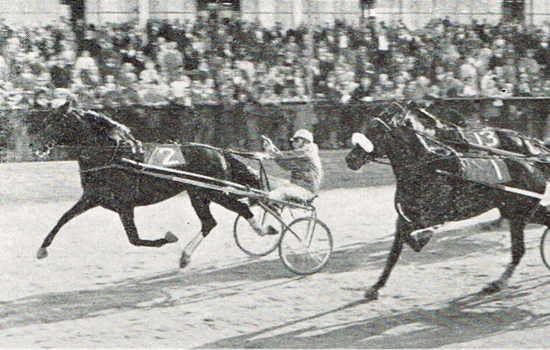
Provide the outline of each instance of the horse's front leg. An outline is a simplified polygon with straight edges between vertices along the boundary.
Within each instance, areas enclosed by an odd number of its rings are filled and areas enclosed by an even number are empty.
[[[61,217],[53,229],[49,233],[44,240],[42,244],[37,253],[37,258],[40,259],[46,258],[48,255],[47,249],[51,244],[56,235],[62,227],[69,221],[75,217],[97,206],[83,196],[79,200],[78,202]]]
[[[130,208],[126,208],[118,211],[119,216],[122,222],[128,238],[131,244],[137,246],[160,247],[166,244],[170,243],[174,243],[178,241],[178,238],[170,232],[166,232],[165,238],[154,240],[145,240],[140,238],[138,234],[137,228],[135,224],[134,215],[134,208],[132,207]]]
[[[384,287],[389,277],[399,258],[402,251],[404,242],[406,238],[410,233],[411,229],[404,219],[399,216],[397,220],[393,244],[384,269],[377,282],[365,292],[365,299],[370,300],[377,300],[379,296],[379,289]]]
[[[508,282],[516,268],[519,264],[525,252],[524,235],[525,221],[515,219],[510,221],[511,241],[511,247],[512,259],[503,273],[498,279],[490,284],[482,290],[482,293],[487,294],[492,294],[500,291],[507,286]]]

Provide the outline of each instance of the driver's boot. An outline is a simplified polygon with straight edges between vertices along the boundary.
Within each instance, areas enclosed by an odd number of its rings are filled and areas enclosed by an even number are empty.
[[[247,220],[250,225],[257,234],[262,237],[268,235],[276,235],[279,233],[272,225],[268,225],[268,226],[264,228],[263,226],[258,223],[254,217],[251,218]]]

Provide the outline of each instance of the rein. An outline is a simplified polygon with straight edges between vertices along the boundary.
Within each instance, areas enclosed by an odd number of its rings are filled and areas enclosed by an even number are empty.
[[[115,150],[110,160],[104,165],[83,170],[80,170],[80,173],[86,173],[95,172],[112,169],[123,169],[127,170],[132,168],[116,164],[113,164],[116,158],[117,152],[120,147],[120,142],[117,142],[117,146],[104,146],[92,147],[95,149],[104,150],[113,149]],[[251,152],[246,152],[212,146],[211,145],[193,142],[188,142],[180,143],[174,142],[173,144],[178,146],[189,147],[199,147],[214,150],[223,153],[228,153],[237,155],[248,158],[255,158],[255,153]],[[71,149],[80,146],[56,146],[54,147]],[[120,160],[130,163],[128,159],[122,158]],[[53,146],[48,149],[52,150]]]
[[[550,160],[534,156],[528,156],[518,153],[499,149],[487,146],[479,145],[468,143],[468,147],[493,154],[494,156],[475,156],[471,154],[462,154],[463,158],[476,159],[495,159],[495,156],[506,159],[511,159],[533,161],[543,163],[550,163]],[[411,130],[414,134],[425,137],[439,146],[448,150],[452,153],[458,153],[454,148],[433,137],[432,135],[411,128]],[[393,129],[385,122],[379,118],[374,118],[373,121],[380,123],[391,133]],[[440,154],[444,158],[450,158],[452,157]]]

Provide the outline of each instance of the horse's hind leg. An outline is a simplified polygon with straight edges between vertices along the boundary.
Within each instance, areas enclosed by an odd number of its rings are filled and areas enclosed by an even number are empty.
[[[539,205],[537,209],[529,221],[529,223],[537,224],[545,226],[550,229],[550,213],[546,207],[542,205]]]
[[[394,235],[394,239],[392,247],[389,255],[386,261],[386,264],[383,272],[376,283],[365,292],[365,299],[370,300],[377,300],[379,294],[378,292],[380,288],[384,287],[389,277],[399,258],[402,251],[405,238],[411,231],[408,224],[400,217],[398,217],[396,227],[396,231]]]
[[[57,233],[58,233],[62,226],[75,217],[83,213],[88,210],[93,208],[97,206],[97,205],[90,202],[85,197],[81,197],[78,202],[61,217],[53,229],[49,233],[44,240],[42,244],[37,253],[37,258],[40,259],[46,258],[48,255],[47,249],[51,244]]]
[[[166,234],[165,238],[154,240],[145,240],[140,238],[138,234],[137,228],[135,224],[134,215],[134,208],[130,208],[118,212],[129,240],[131,244],[137,246],[160,247],[168,243],[172,243],[177,242],[178,238],[169,232]]]
[[[515,269],[519,264],[525,252],[524,235],[525,222],[521,220],[510,220],[511,244],[512,259],[503,273],[497,280],[489,284],[482,292],[486,294],[492,294],[500,291],[507,285],[508,281],[512,276]]]
[[[189,192],[191,203],[194,209],[201,222],[201,231],[189,241],[184,250],[180,259],[180,268],[185,268],[189,264],[191,256],[198,246],[217,224],[217,223],[210,211],[210,205],[211,201],[207,198]]]

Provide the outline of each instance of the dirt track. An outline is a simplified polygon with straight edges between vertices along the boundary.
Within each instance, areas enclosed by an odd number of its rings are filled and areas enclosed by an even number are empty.
[[[159,249],[133,247],[128,243],[117,215],[102,209],[95,209],[74,220],[62,229],[50,249],[50,258],[37,261],[34,256],[45,235],[78,195],[78,180],[74,163],[61,163],[54,173],[50,165],[9,164],[0,166],[2,199],[0,261],[2,268],[2,293],[0,299],[0,347],[67,347],[342,348],[428,348],[436,347],[501,348],[550,347],[549,271],[542,265],[538,249],[542,228],[533,226],[527,233],[527,252],[507,291],[488,297],[477,294],[486,284],[499,276],[509,259],[509,238],[505,231],[483,232],[474,224],[496,218],[493,211],[473,221],[448,226],[419,254],[405,251],[379,301],[361,303],[364,288],[375,282],[382,269],[390,244],[395,215],[392,202],[393,186],[327,190],[316,202],[320,216],[333,231],[336,249],[326,268],[313,276],[299,277],[286,270],[275,253],[263,259],[249,259],[236,247],[232,237],[233,214],[217,206],[213,207],[218,226],[199,248],[187,270],[178,270],[178,260],[184,245],[200,228],[185,194],[149,208],[139,208],[136,213],[138,228],[142,237],[159,238],[169,229],[180,238],[180,242]],[[43,181],[35,192],[24,186],[31,177]],[[61,200],[55,203],[47,199],[53,196]]]

